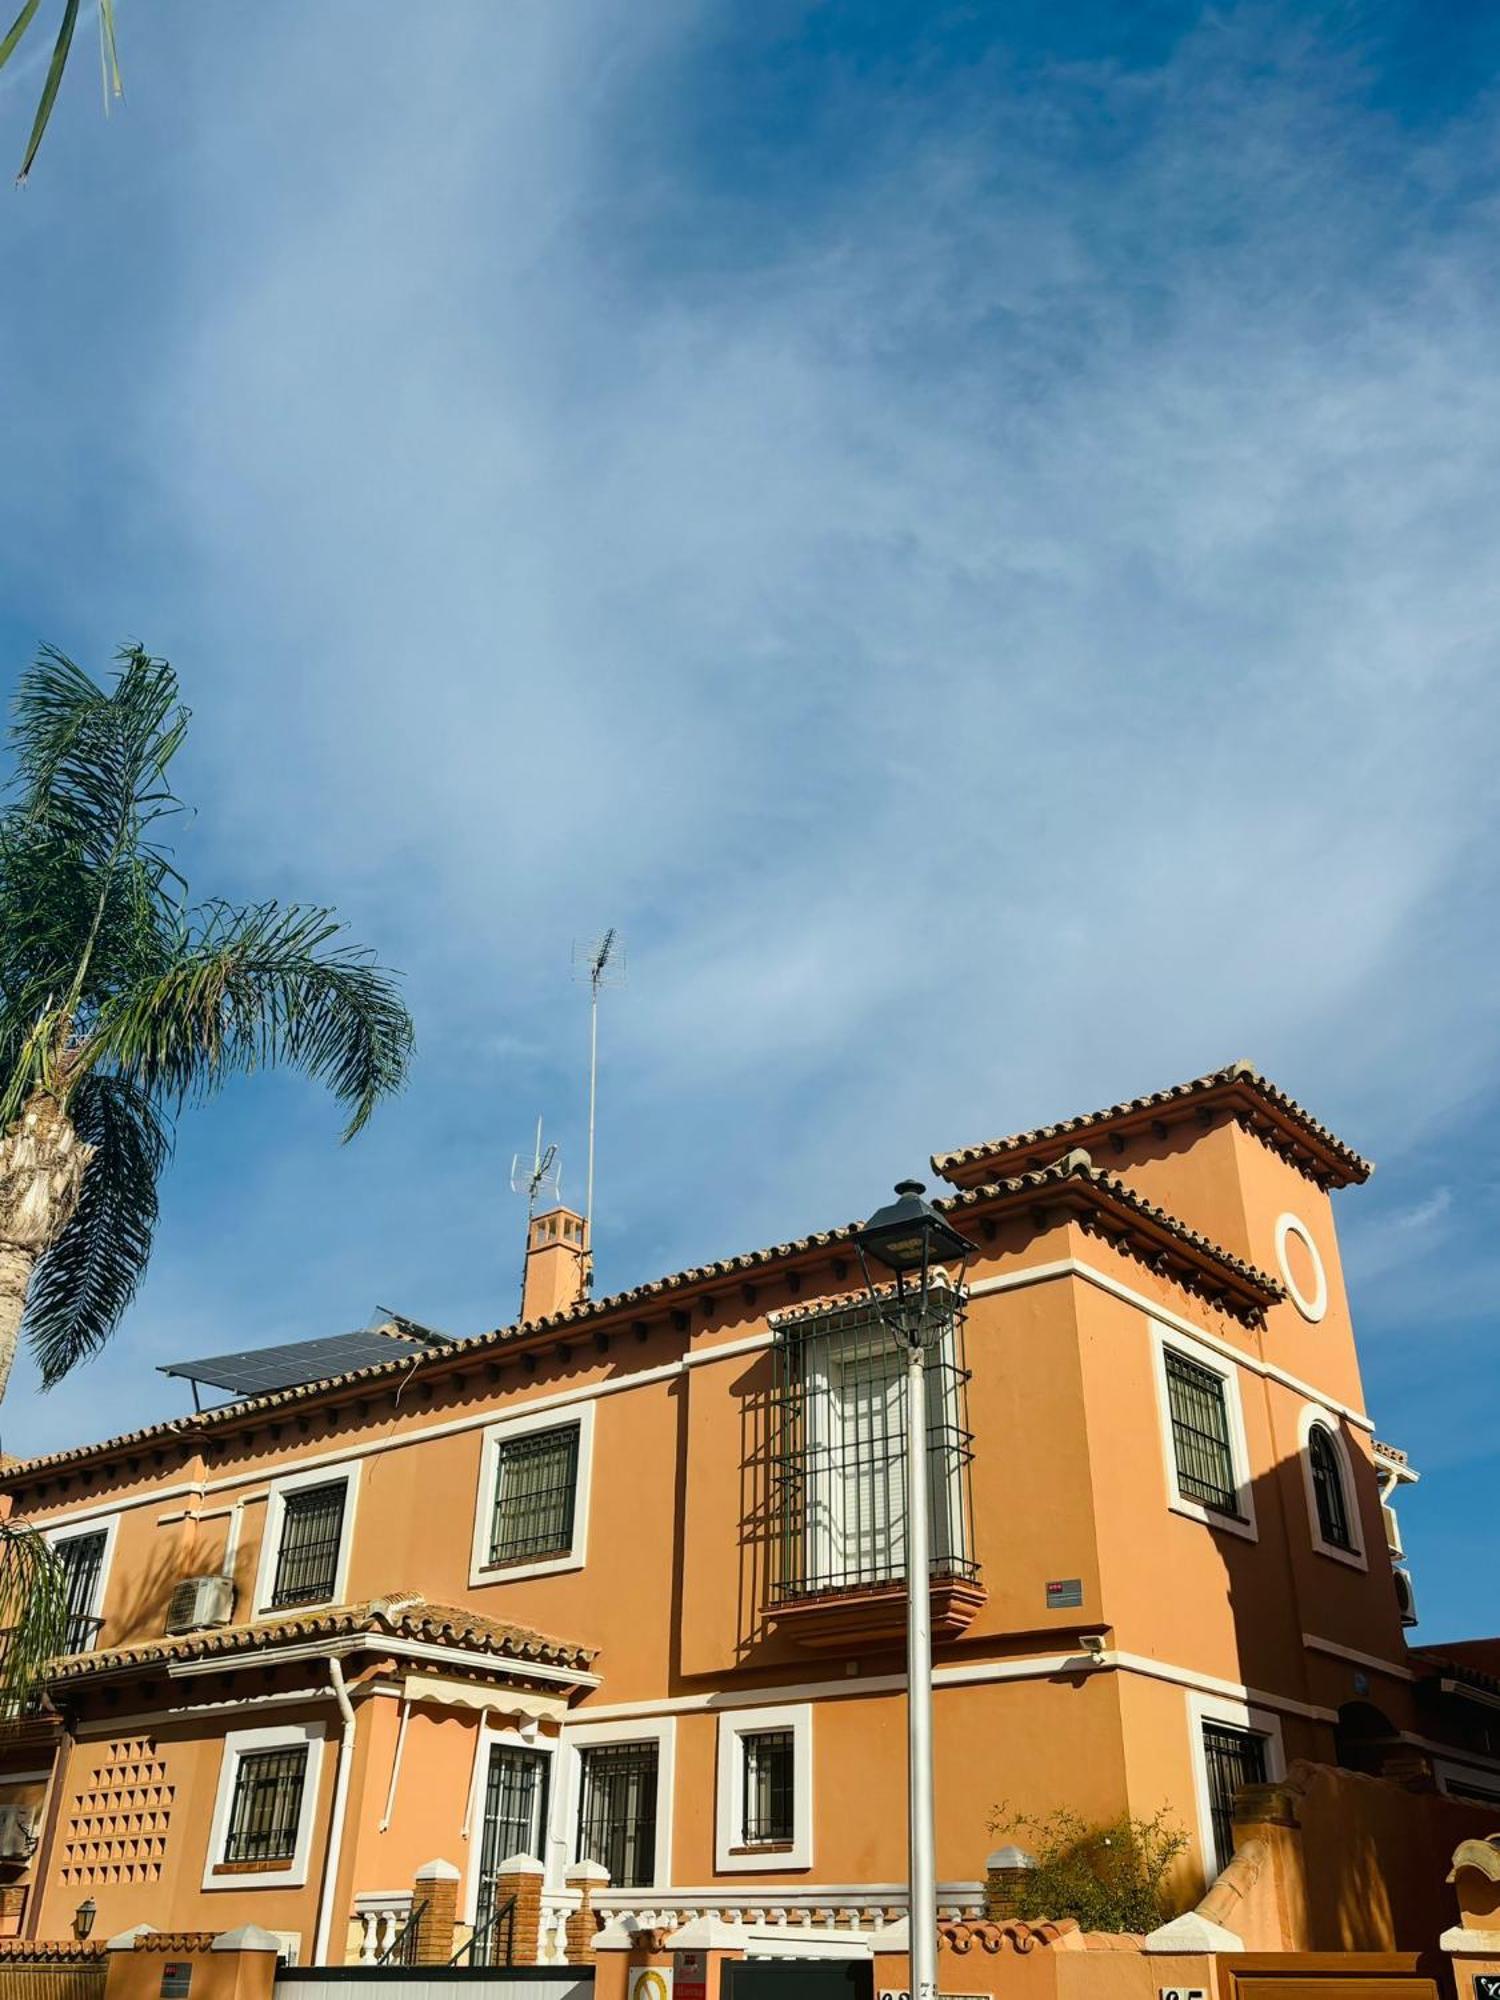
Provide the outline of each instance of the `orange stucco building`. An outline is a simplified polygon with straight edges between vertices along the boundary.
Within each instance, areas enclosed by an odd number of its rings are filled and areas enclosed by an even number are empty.
[[[553,1948],[583,1893],[615,1937],[662,1910],[751,1912],[808,1929],[876,1927],[902,1910],[906,1859],[900,1364],[860,1301],[849,1228],[837,1228],[576,1304],[587,1252],[578,1218],[561,1209],[533,1224],[524,1321],[471,1339],[425,1344],[393,1326],[391,1359],[5,1469],[0,1492],[59,1543],[74,1579],[75,1651],[54,1664],[41,1706],[0,1726],[0,1933],[62,1938],[87,1899],[103,1936],[143,1923],[181,1932],[264,1926],[304,1963],[372,1956],[401,1929],[421,1867],[439,1856],[456,1871],[459,1924],[485,1923],[500,1862],[532,1855]],[[1011,1814],[1167,1812],[1191,1834],[1185,1902],[1227,1861],[1235,1789],[1277,1780],[1294,1760],[1351,1767],[1441,1794],[1500,1801],[1499,1685],[1479,1658],[1434,1660],[1412,1646],[1391,1494],[1414,1474],[1367,1413],[1329,1193],[1366,1178],[1367,1163],[1245,1065],[1090,1116],[935,1157],[949,1217],[973,1242],[965,1325],[932,1367],[936,1801],[940,1901],[967,1909]]]

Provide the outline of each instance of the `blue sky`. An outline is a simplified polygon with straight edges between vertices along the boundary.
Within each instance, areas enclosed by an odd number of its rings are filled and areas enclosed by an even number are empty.
[[[44,1399],[23,1369],[3,1410],[6,1448],[42,1451],[182,1409],[157,1362],[359,1325],[381,1304],[465,1332],[511,1316],[522,1222],[508,1167],[541,1112],[564,1149],[565,1193],[581,1189],[585,1005],[568,972],[573,938],[620,925],[631,979],[606,1005],[598,1211],[602,1289],[860,1212],[931,1150],[1092,1106],[1247,1055],[1380,1164],[1339,1206],[1373,1412],[1425,1474],[1403,1510],[1429,1640],[1500,1625],[1487,1520],[1500,1462],[1494,1322],[1500,1059],[1495,1040],[1500,460],[1500,19],[1482,6],[988,5],[446,0],[438,18],[370,0],[227,9],[160,0],[120,10],[128,105],[105,121],[85,38],[30,187],[1,197],[0,661],[11,680],[42,638],[96,664],[126,635],[174,658],[197,716],[180,783],[199,808],[181,853],[203,891],[331,900],[406,978],[422,1046],[409,1094],[342,1151],[333,1106],[292,1080],[257,1081],[183,1124],[153,1271],[115,1348]],[[0,79],[0,142],[19,159],[44,51]]]

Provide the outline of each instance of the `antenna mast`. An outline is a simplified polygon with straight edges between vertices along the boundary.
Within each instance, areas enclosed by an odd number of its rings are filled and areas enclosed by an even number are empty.
[[[557,1144],[551,1143],[542,1149],[543,1120],[538,1117],[532,1160],[528,1163],[520,1152],[513,1156],[510,1184],[513,1192],[526,1194],[527,1201],[527,1220],[521,1282],[521,1311],[524,1315],[526,1258],[530,1248],[531,1228],[539,1196],[547,1190],[556,1198],[560,1195],[561,1168]]]
[[[575,977],[586,976],[590,986],[590,1051],[588,1129],[585,1212],[587,1254],[584,1272],[584,1296],[591,1289],[593,1268],[592,1222],[594,1195],[599,995],[602,987],[623,984],[625,966],[624,947],[615,928],[611,926],[600,939],[574,948]]]

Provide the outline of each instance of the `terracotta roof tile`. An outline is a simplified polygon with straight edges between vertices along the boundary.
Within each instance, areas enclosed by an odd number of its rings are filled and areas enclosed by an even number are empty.
[[[397,1379],[416,1370],[447,1370],[480,1353],[593,1322],[702,1289],[727,1278],[746,1279],[758,1271],[850,1243],[863,1222],[854,1222],[686,1269],[595,1300],[588,1300],[537,1320],[520,1322],[452,1342],[415,1361],[404,1355],[338,1375],[230,1403],[101,1441],[15,1462],[0,1473],[0,1489],[65,1465],[119,1456],[176,1438],[191,1443],[219,1429],[231,1429],[249,1418],[312,1401],[332,1391]],[[1035,1192],[1061,1181],[1087,1179],[1118,1208],[1127,1208],[1222,1273],[1243,1306],[1273,1303],[1285,1295],[1278,1283],[1147,1200],[1118,1177],[1094,1166],[1086,1153],[1075,1150],[1045,1166],[963,1189],[936,1202],[947,1212]],[[985,1156],[986,1148],[969,1149],[976,1160]]]
[[[1238,1103],[1263,1115],[1285,1144],[1306,1157],[1294,1163],[1312,1166],[1319,1176],[1338,1186],[1366,1180],[1372,1170],[1371,1163],[1345,1144],[1300,1105],[1246,1062],[1237,1062],[1193,1080],[1062,1121],[932,1156],[932,1169],[947,1178],[961,1178],[969,1168],[1011,1154],[1024,1154],[1100,1129],[1137,1123],[1165,1108],[1214,1102]]]
[[[296,1612],[280,1617],[138,1642],[131,1645],[63,1656],[53,1661],[45,1678],[55,1684],[172,1663],[274,1651],[280,1647],[326,1638],[395,1636],[489,1656],[523,1670],[530,1663],[586,1673],[598,1650],[560,1640],[465,1609],[429,1602],[417,1593],[393,1593],[361,1603]]]
[[[1024,1954],[1039,1948],[1051,1947],[1083,1935],[1074,1919],[1029,1921],[1023,1919],[985,1920],[945,1919],[938,1923],[939,1945],[963,1957],[977,1949],[992,1956],[1007,1951]]]

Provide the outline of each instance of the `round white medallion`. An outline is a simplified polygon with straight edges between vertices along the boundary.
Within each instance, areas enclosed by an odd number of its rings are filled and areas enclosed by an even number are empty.
[[[1276,1251],[1282,1277],[1292,1301],[1305,1319],[1312,1323],[1319,1323],[1325,1315],[1328,1301],[1327,1278],[1321,1258],[1309,1231],[1299,1219],[1289,1212],[1279,1217],[1276,1227]],[[1312,1266],[1314,1285],[1311,1296],[1305,1293],[1293,1275],[1288,1256],[1288,1239],[1295,1236],[1301,1243]]]

